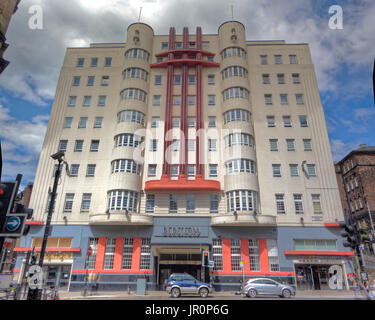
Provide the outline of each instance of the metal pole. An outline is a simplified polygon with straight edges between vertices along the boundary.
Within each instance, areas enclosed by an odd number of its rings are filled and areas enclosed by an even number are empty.
[[[366,203],[370,219],[370,221],[372,232],[372,237],[374,240],[375,236],[375,231],[373,222],[372,217],[372,216],[369,204],[368,203],[367,199],[366,198]],[[373,242],[372,244],[374,249],[374,254],[375,252],[375,246]]]

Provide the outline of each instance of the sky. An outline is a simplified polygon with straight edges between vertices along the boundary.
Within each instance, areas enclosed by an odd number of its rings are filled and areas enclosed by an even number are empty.
[[[59,75],[67,47],[87,46],[91,43],[125,42],[127,26],[137,20],[142,6],[141,22],[151,25],[156,34],[168,34],[169,27],[174,26],[177,33],[182,33],[182,28],[186,26],[192,31],[201,25],[203,33],[217,34],[218,27],[224,22],[232,19],[232,5],[234,19],[245,24],[247,40],[284,40],[288,43],[309,43],[326,120],[333,158],[338,161],[361,144],[375,145],[375,113],[372,80],[375,46],[375,0],[369,0],[228,0],[186,0],[182,1],[172,0],[22,0],[10,23],[6,36],[9,46],[4,55],[11,63],[0,76],[0,137],[2,141],[3,165],[2,181],[14,180],[18,172],[23,174],[22,186],[33,181],[50,114]],[[338,11],[328,13],[332,5],[339,5],[342,9],[342,29],[330,29],[329,21]],[[34,28],[36,13],[39,18],[37,26],[42,29]],[[39,10],[37,14],[34,10],[35,5]]]

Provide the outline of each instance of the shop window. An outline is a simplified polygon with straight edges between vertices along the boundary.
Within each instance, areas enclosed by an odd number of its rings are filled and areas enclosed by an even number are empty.
[[[212,248],[214,265],[213,271],[217,271],[223,270],[223,263],[222,244],[222,240],[220,239],[213,239],[213,244]]]
[[[103,269],[109,270],[113,269],[113,265],[115,250],[116,242],[116,238],[107,238],[106,241],[106,245],[104,258],[104,262]]]
[[[241,259],[241,244],[239,239],[231,239],[231,270],[234,271],[240,271],[241,269],[240,263]]]
[[[120,268],[125,269],[131,269],[132,258],[133,246],[133,239],[131,238],[124,238],[123,248],[122,267]]]
[[[250,271],[260,271],[260,264],[259,251],[259,247],[258,240],[256,239],[248,239],[249,252],[250,266]]]
[[[140,266],[140,270],[149,270],[151,267],[151,244],[150,246],[151,239],[149,238],[142,238],[141,243],[141,249]]]
[[[272,239],[267,239],[268,258],[269,264],[269,271],[274,272],[280,271],[279,268],[278,249],[277,245],[277,241]]]

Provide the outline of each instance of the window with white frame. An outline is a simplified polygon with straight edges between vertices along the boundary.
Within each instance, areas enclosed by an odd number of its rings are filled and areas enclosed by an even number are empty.
[[[294,239],[294,244],[295,250],[310,251],[336,251],[337,249],[337,241],[335,240],[321,239]]]
[[[143,125],[144,125],[145,121],[145,114],[142,113],[138,111],[132,110],[126,110],[119,112],[117,116],[117,121],[120,122],[132,122],[139,123]]]
[[[275,63],[276,64],[282,64],[282,56],[280,55],[274,55]]]
[[[264,94],[265,104],[266,105],[272,105],[272,94]]]
[[[304,104],[303,95],[304,94],[298,94],[294,95],[296,96],[296,104],[298,105],[302,105]]]
[[[270,127],[275,127],[275,117],[273,116],[268,116],[266,117],[267,121],[267,126]]]
[[[76,103],[77,97],[75,96],[69,96],[68,102],[68,106],[69,106],[71,107],[76,105]]]
[[[257,198],[257,194],[255,191],[249,190],[235,190],[226,193],[227,201],[227,211],[229,212],[240,211],[252,211],[256,209],[257,205],[256,206]]]
[[[278,84],[285,84],[285,78],[284,74],[277,74]]]
[[[152,105],[155,106],[160,106],[161,102],[161,95],[153,95],[153,101]]]
[[[133,134],[127,133],[125,134],[120,134],[116,136],[115,135],[114,141],[115,139],[115,147],[125,146],[132,147],[136,147],[139,145],[140,141],[141,140],[139,136]]]
[[[240,66],[230,66],[222,71],[222,80],[232,77],[240,77],[247,78],[248,76],[248,71],[244,68]]]
[[[286,94],[280,94],[280,101],[281,105],[288,105],[288,95]]]
[[[188,151],[195,151],[196,140],[192,139],[188,139]]]
[[[147,270],[151,269],[151,239],[149,238],[142,238],[141,241],[141,249],[140,266],[140,270]]]
[[[96,166],[95,164],[88,164],[87,166],[86,177],[93,177],[95,176],[95,172]]]
[[[69,178],[70,177],[77,177],[78,175],[80,165],[78,164],[72,164],[70,168]]]
[[[108,192],[108,209],[111,210],[125,210],[125,209],[129,211],[136,212],[137,210],[138,193],[133,191],[125,190],[123,190],[119,189],[121,190],[112,190]]]
[[[268,59],[267,55],[262,55],[261,54],[260,59],[262,65],[267,65],[268,63]]]
[[[290,64],[296,64],[297,62],[297,60],[296,55],[289,55],[289,60]]]
[[[311,139],[303,139],[304,151],[312,151],[312,148]]]
[[[238,57],[246,58],[246,51],[243,49],[239,47],[229,47],[225,49],[221,52],[221,55],[222,59],[226,59],[225,58],[237,56]]]
[[[151,139],[150,142],[150,147],[149,151],[154,152],[158,151],[157,150],[157,148],[158,140],[156,139]]]
[[[225,124],[232,121],[243,121],[250,122],[251,118],[251,115],[249,111],[241,109],[233,109],[224,113],[224,124]]]
[[[311,195],[312,199],[313,209],[314,214],[322,214],[322,210],[321,203],[320,194],[313,194]]]
[[[209,176],[212,177],[217,177],[218,173],[217,168],[217,164],[209,164]]]
[[[90,208],[91,202],[91,198],[92,194],[90,193],[83,193],[82,197],[81,210],[82,211],[88,211]]]
[[[298,168],[298,164],[289,164],[290,169],[290,173],[291,177],[298,177],[299,175]]]
[[[270,79],[270,75],[268,74],[263,74],[262,76],[263,84],[269,84],[271,83]]]
[[[284,127],[292,127],[291,118],[291,116],[283,116]]]
[[[270,151],[278,151],[278,139],[269,139]]]
[[[148,177],[154,177],[156,176],[156,172],[157,166],[156,164],[149,164],[148,167]]]
[[[304,212],[303,205],[302,194],[293,194],[294,203],[295,209],[295,213],[298,214],[303,214]]]
[[[287,149],[287,151],[295,151],[295,140],[293,139],[286,139]]]
[[[99,145],[100,141],[98,140],[91,140],[90,148],[90,152],[98,152],[99,150]]]
[[[170,168],[170,177],[178,177],[179,171],[179,165],[175,164],[173,165],[171,165]]]
[[[253,146],[253,138],[250,134],[244,133],[233,133],[224,137],[225,148],[237,145],[246,146]]]
[[[88,118],[86,117],[80,117],[78,125],[78,128],[86,128],[86,126]]]
[[[259,244],[257,239],[248,239],[249,254],[250,266],[250,271],[260,271],[260,265],[259,248]]]
[[[64,122],[63,128],[71,128],[71,126],[73,118],[71,117],[65,117]]]
[[[64,207],[63,212],[72,212],[73,203],[74,197],[74,193],[66,193],[65,198]]]
[[[147,194],[146,197],[146,213],[154,213],[155,201],[155,195],[153,194]]]
[[[151,124],[151,128],[157,128],[159,127],[160,117],[152,117]]]
[[[269,271],[273,272],[277,272],[280,271],[279,265],[278,252],[277,241],[273,239],[267,239],[268,258],[269,266]]]
[[[299,116],[300,126],[303,127],[308,127],[307,116],[305,115],[301,115]]]
[[[307,172],[309,177],[315,177],[317,176],[316,171],[315,164],[307,164]]]
[[[208,151],[217,151],[216,144],[217,140],[215,139],[208,139]]]
[[[122,90],[120,94],[121,99],[134,99],[139,100],[143,102],[146,102],[147,94],[146,92],[140,89],[136,88],[127,88],[123,90]]]
[[[208,105],[211,106],[216,105],[216,95],[208,95]]]
[[[140,174],[140,165],[135,162],[134,160],[130,159],[119,159],[111,162],[111,173],[116,173],[120,172],[129,173]]]
[[[297,72],[296,74],[292,74],[293,83],[296,84],[300,84],[300,76]]]
[[[100,128],[102,127],[103,117],[95,117],[94,124],[93,123],[93,128]]]
[[[223,92],[223,100],[225,101],[229,99],[236,98],[249,99],[249,92],[246,88],[240,87],[230,87],[232,88],[225,89]]]
[[[188,117],[188,127],[191,128],[195,128],[195,117]]]
[[[75,141],[74,152],[82,152],[83,148],[83,140],[77,140]]]
[[[272,164],[272,167],[273,177],[281,177],[281,165],[279,164]]]
[[[231,245],[231,270],[234,271],[240,271],[241,269],[240,263],[241,259],[241,241],[238,239],[231,239],[230,243]]]
[[[285,207],[285,203],[284,194],[275,194],[276,206],[276,210],[278,214],[285,214],[286,212]]]
[[[133,58],[142,59],[146,61],[150,60],[149,59],[150,54],[146,51],[142,49],[136,48],[132,48],[134,49],[129,49],[125,54],[125,58],[130,59],[128,58]]]
[[[88,243],[88,247],[91,247],[91,255],[86,255],[86,259],[85,268],[88,269],[95,269],[96,258],[97,254],[98,242],[99,239],[97,238],[89,238]]]
[[[178,196],[173,194],[170,194],[169,201],[169,213],[177,213],[178,207]]]
[[[181,104],[181,96],[179,95],[173,95],[173,106],[180,106]]]
[[[245,172],[250,173],[255,173],[255,163],[253,160],[247,159],[235,159],[229,161],[225,163],[226,171],[226,175],[230,174],[243,173]]]
[[[187,165],[187,177],[193,178],[194,176],[195,178],[195,165]]]
[[[189,194],[187,195],[186,196],[186,213],[194,213],[195,211],[195,195]]]
[[[133,246],[133,238],[124,238],[123,246],[122,263],[121,269],[131,269],[132,260]]]
[[[109,270],[113,269],[113,265],[115,250],[116,242],[116,238],[107,238],[106,241],[106,245],[105,249],[104,260],[103,269],[108,270]]]
[[[171,146],[171,150],[175,152],[178,152],[179,151],[180,141],[176,139],[175,139],[173,140],[172,141]]]
[[[179,128],[180,126],[180,117],[172,117],[172,128]]]
[[[196,103],[196,96],[194,95],[188,95],[188,105],[190,106],[194,106]]]
[[[218,213],[219,199],[219,195],[217,194],[211,194],[210,197],[210,213]]]
[[[209,116],[208,119],[208,127],[216,127],[216,117],[214,116]]]
[[[212,255],[214,263],[214,267],[213,270],[215,271],[219,271],[223,270],[223,262],[222,243],[222,239],[213,239],[212,251]]]

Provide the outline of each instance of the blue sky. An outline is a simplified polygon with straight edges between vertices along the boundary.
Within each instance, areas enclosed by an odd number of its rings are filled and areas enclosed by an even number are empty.
[[[237,1],[211,0],[202,1],[192,0],[182,2],[174,0],[67,0],[61,1],[39,0],[22,0],[16,13],[12,18],[6,37],[10,45],[3,57],[12,63],[0,76],[0,134],[3,152],[3,171],[2,180],[13,180],[18,172],[24,174],[23,185],[33,181],[41,148],[66,47],[87,46],[92,42],[125,42],[127,25],[138,20],[139,8],[142,7],[142,21],[152,26],[156,34],[167,34],[170,26],[174,26],[179,34],[186,25],[192,30],[201,25],[203,33],[216,33],[220,23],[231,19],[231,4],[234,8],[234,17],[246,26],[248,40],[284,40],[288,43],[309,43],[316,72],[334,160],[338,160],[362,143],[375,146],[375,111],[372,87],[372,75],[375,47],[375,0],[334,1],[320,0],[249,0]],[[330,15],[328,11],[331,5],[340,5],[343,10],[343,30],[331,30],[328,26]],[[37,4],[42,9],[43,27],[40,31],[30,29],[28,23],[31,16],[28,9]]]

